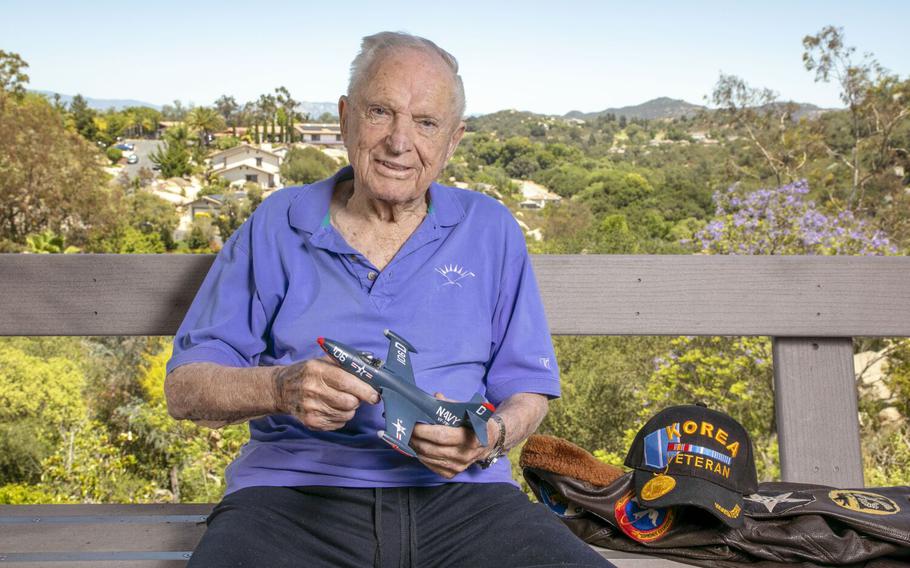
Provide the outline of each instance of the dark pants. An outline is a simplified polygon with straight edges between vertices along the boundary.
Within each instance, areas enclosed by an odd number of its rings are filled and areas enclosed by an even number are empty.
[[[576,537],[544,505],[532,504],[522,492],[509,484],[448,484],[436,487],[414,488],[356,489],[324,487],[258,487],[243,489],[227,496],[216,506],[208,520],[208,529],[189,562],[189,567],[395,567],[489,567],[493,568],[561,566],[611,567],[609,563]]]

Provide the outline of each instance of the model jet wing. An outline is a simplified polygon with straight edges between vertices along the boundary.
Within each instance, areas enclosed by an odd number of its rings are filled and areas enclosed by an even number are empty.
[[[415,424],[418,418],[419,411],[401,395],[389,389],[383,389],[382,398],[384,403],[385,431],[380,431],[379,436],[387,443],[400,452],[411,457],[416,457],[416,454],[408,444]]]
[[[383,368],[409,384],[416,385],[414,377],[409,354],[416,351],[408,342],[390,330],[385,330],[384,333],[389,340],[389,344],[388,353]]]

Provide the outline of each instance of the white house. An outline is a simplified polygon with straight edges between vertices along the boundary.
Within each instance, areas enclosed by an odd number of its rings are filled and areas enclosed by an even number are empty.
[[[559,202],[561,197],[551,192],[545,187],[532,181],[513,179],[512,181],[519,185],[519,189],[523,199],[519,204],[520,207],[530,209],[542,209],[549,203]]]
[[[326,123],[322,124],[318,123],[302,123],[294,125],[294,128],[300,136],[300,141],[308,144],[324,146],[343,146],[343,143],[339,124]]]
[[[267,189],[281,188],[280,175],[281,156],[271,151],[271,145],[265,144],[258,148],[246,143],[213,154],[210,158],[210,164],[214,173],[227,180],[232,184],[242,184],[248,182],[254,182]]]

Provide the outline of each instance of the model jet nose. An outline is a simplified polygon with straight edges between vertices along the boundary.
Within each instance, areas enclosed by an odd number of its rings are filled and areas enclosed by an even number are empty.
[[[325,340],[325,338],[323,337],[318,337],[317,340],[317,342],[322,349],[325,350],[325,344],[324,346]]]

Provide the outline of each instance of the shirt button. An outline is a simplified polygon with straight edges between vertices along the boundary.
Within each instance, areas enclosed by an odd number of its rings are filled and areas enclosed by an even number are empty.
[[[370,281],[374,281],[377,278],[378,274],[378,273],[374,271],[370,271],[367,276]]]

